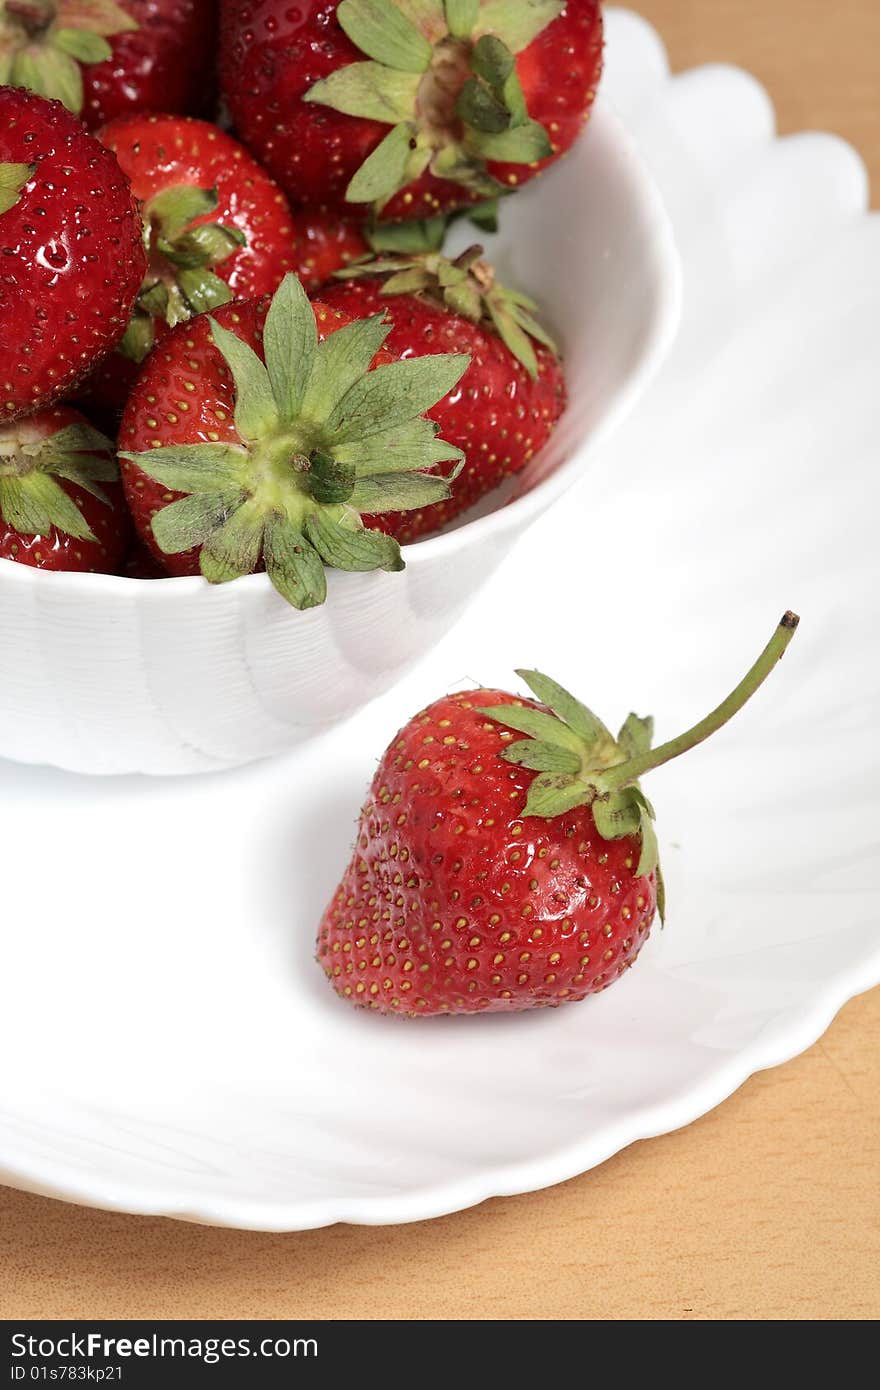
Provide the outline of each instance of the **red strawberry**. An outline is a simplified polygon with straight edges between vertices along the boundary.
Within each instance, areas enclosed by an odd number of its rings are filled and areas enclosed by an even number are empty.
[[[381,532],[363,528],[361,512],[422,505],[449,496],[449,482],[427,470],[458,452],[437,437],[437,426],[422,416],[462,375],[468,359],[449,354],[401,362],[380,351],[389,329],[379,315],[356,323],[320,304],[310,304],[297,278],[288,274],[271,301],[236,302],[176,327],[148,358],[126,408],[120,433],[125,491],[140,535],[172,575],[201,573],[212,582],[225,582],[265,566],[275,587],[296,608],[322,603],[326,593],[324,564],[348,570],[400,569],[404,566],[397,543]]]
[[[319,290],[338,270],[368,254],[369,248],[358,226],[333,214],[302,210],[293,215],[294,235],[293,270],[309,293]]]
[[[126,577],[139,580],[152,580],[169,578],[166,569],[157,562],[148,547],[137,537],[129,549],[120,572]]]
[[[294,199],[311,206],[379,213],[389,219],[421,218],[510,192],[564,153],[573,143],[591,107],[602,68],[602,24],[599,0],[448,0],[304,0],[292,7],[287,0],[222,0],[220,52],[221,85],[239,133]]]
[[[91,129],[121,114],[135,111],[166,110],[197,114],[209,110],[214,92],[212,54],[216,28],[216,0],[81,0],[5,0],[0,17],[0,65],[5,64],[3,80],[61,101]]]
[[[63,106],[21,90],[5,86],[0,89],[0,356],[0,418],[14,419],[70,392],[122,335],[146,266],[140,219],[127,182],[116,161]]]
[[[237,141],[210,123],[185,117],[156,114],[124,116],[98,131],[98,139],[115,154],[131,184],[150,234],[149,265],[138,298],[135,313],[117,352],[105,360],[89,384],[88,402],[108,422],[119,416],[146,353],[174,324],[236,298],[259,297],[274,290],[294,263],[292,214],[280,189]]]
[[[112,443],[92,428],[83,416],[68,406],[55,406],[11,424],[0,425],[0,557],[48,570],[115,572],[124,552],[130,530]]]
[[[635,961],[663,899],[652,808],[638,785],[643,774],[685,751],[721,727],[765,679],[787,646],[799,619],[787,612],[761,656],[730,698],[685,734],[651,750],[652,720],[629,715],[616,740],[596,716],[550,679],[534,671],[519,672],[541,703],[486,688],[442,698],[411,720],[391,743],[379,765],[361,818],[354,856],[322,920],[317,957],[335,991],[359,1006],[411,1016],[520,1010],[582,999],[609,986]]]
[[[409,258],[382,258],[351,269],[342,281],[321,291],[322,301],[357,318],[386,309],[393,323],[386,345],[402,357],[444,349],[470,353],[472,362],[460,385],[430,412],[445,439],[461,448],[467,462],[448,500],[430,508],[375,520],[375,524],[407,543],[441,527],[511,476],[517,474],[546,443],[564,409],[566,396],[563,372],[551,340],[533,317],[534,302],[497,284],[491,266],[478,259],[481,249],[476,246],[452,263],[435,252]]]

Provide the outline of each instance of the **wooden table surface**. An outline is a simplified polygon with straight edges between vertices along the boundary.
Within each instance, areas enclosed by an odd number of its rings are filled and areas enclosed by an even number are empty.
[[[595,1171],[545,1192],[501,1200],[434,1222],[395,1228],[339,1228],[280,1236],[255,1235],[96,1212],[0,1188],[0,1317],[242,1317],[265,1318],[869,1319],[880,1314],[880,989],[849,1003],[820,1042],[798,1060],[753,1078],[723,1106],[683,1131],[631,1147]],[[876,61],[880,48],[880,0],[638,0],[634,5],[664,34],[675,69],[714,59],[742,64],[766,85],[777,107],[780,130],[829,129],[856,144],[880,189],[880,107]]]

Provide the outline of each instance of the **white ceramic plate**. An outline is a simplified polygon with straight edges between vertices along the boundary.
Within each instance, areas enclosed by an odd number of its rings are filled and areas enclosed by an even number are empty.
[[[341,729],[283,760],[206,779],[92,781],[43,769],[3,766],[0,830],[4,861],[0,1019],[0,1176],[17,1185],[96,1205],[262,1229],[414,1220],[565,1179],[637,1139],[685,1124],[723,1099],[754,1070],[781,1062],[814,1041],[846,998],[880,980],[880,892],[877,873],[878,503],[876,372],[880,333],[880,226],[866,215],[864,170],[849,148],[823,134],[775,140],[768,99],[748,75],[720,67],[669,78],[657,36],[633,16],[609,15],[607,90],[642,143],[674,219],[685,262],[685,322],[673,358],[635,416],[603,451],[592,476],[532,530],[455,631],[403,685]],[[453,682],[509,682],[513,665],[540,664],[574,687],[609,720],[652,708],[664,737],[704,711],[745,667],[786,605],[801,611],[803,626],[781,668],[734,727],[653,782],[669,889],[669,921],[624,980],[592,1002],[529,1016],[407,1023],[353,1013],[331,994],[310,955],[315,924],[347,856],[359,800],[381,748],[408,714]]]

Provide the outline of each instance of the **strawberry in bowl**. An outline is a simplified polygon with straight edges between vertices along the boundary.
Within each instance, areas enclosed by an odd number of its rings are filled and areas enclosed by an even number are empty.
[[[0,557],[39,569],[115,573],[128,543],[130,522],[123,498],[114,446],[77,411],[64,405],[45,409],[25,419],[0,426]]]
[[[174,329],[147,362],[125,410],[120,435],[125,491],[140,537],[171,575],[200,575],[218,585],[265,568],[276,591],[300,610],[322,604],[327,594],[325,566],[347,571],[400,570],[405,566],[396,540],[364,523],[362,514],[420,508],[450,496],[450,481],[432,471],[439,462],[460,460],[460,451],[439,437],[437,425],[424,415],[457,384],[470,362],[466,355],[449,353],[404,360],[382,349],[390,329],[380,314],[356,321],[308,299],[296,276],[288,275],[271,300],[237,302]]]
[[[392,220],[428,217],[514,191],[571,148],[590,110],[602,67],[602,20],[598,0],[386,0],[305,0],[293,7],[284,0],[223,0],[220,35],[221,86],[238,131],[293,199],[307,204]]]
[[[0,419],[13,420],[69,394],[122,337],[146,268],[141,221],[127,181],[114,156],[85,131],[80,121],[61,105],[20,89],[0,86],[0,339]]]
[[[235,426],[236,383],[222,355],[207,355],[210,320],[219,320],[265,368],[265,336],[247,335],[239,306],[232,302],[174,327],[144,362],[126,419],[136,431],[120,440],[128,491],[145,494],[137,529],[152,536],[152,562],[172,576],[158,583],[127,576],[152,572],[140,553],[126,575],[53,574],[0,558],[0,757],[52,764],[81,772],[179,774],[226,768],[289,749],[343,719],[389,688],[448,632],[520,537],[591,466],[591,445],[628,411],[664,356],[674,333],[679,305],[677,257],[659,199],[623,129],[600,102],[585,137],[536,189],[511,201],[491,253],[501,281],[522,286],[538,301],[564,356],[569,402],[546,443],[506,487],[484,496],[480,507],[454,517],[456,525],[400,548],[401,569],[392,549],[378,551],[390,495],[322,504],[357,511],[375,555],[387,554],[392,568],[344,572],[333,563],[310,567],[313,598],[326,583],[327,602],[299,610],[273,584],[265,557],[254,559],[254,527],[244,525],[235,548],[226,549],[225,510],[241,496],[240,454],[254,452]],[[222,444],[233,497],[211,498],[211,473],[160,473],[159,449]],[[408,511],[392,506],[394,526],[442,502],[464,479],[446,476],[459,461],[450,440],[449,452],[404,486],[433,489],[434,501]],[[297,499],[310,495],[327,463],[303,451]],[[204,531],[178,529],[173,507],[191,499],[190,524],[201,506]],[[379,307],[391,340],[396,296],[383,294]],[[53,652],[58,680],[46,681],[37,653]],[[205,582],[199,549],[213,539],[205,567],[231,582]],[[154,533],[157,517],[172,513],[163,551]],[[431,416],[450,387],[451,378],[432,405],[423,402]],[[370,315],[354,320],[358,332],[369,332]],[[346,490],[351,479],[322,479]],[[257,399],[273,407],[258,384]],[[143,386],[153,372],[157,391]],[[74,615],[77,647],[69,640]]]
[[[0,9],[0,44],[2,80],[60,101],[91,129],[125,112],[167,110],[196,114],[209,110],[213,93],[212,61],[208,60],[216,33],[216,0],[6,0]]]
[[[566,405],[565,377],[555,342],[536,317],[534,300],[501,284],[477,245],[452,260],[433,252],[412,257],[377,257],[337,273],[337,282],[321,290],[321,301],[356,318],[384,311],[393,325],[385,344],[402,357],[451,350],[468,353],[472,361],[459,386],[430,411],[444,438],[459,448],[465,463],[449,497],[430,507],[374,519],[376,525],[408,543],[441,528],[522,470],[547,443]]]
[[[87,401],[107,421],[118,419],[143,359],[173,325],[234,299],[257,297],[273,291],[294,262],[294,233],[290,208],[279,188],[238,141],[208,122],[169,114],[140,114],[118,118],[97,133],[103,145],[114,154],[138,201],[149,246],[149,261],[130,321],[116,351],[102,363],[88,385]]]

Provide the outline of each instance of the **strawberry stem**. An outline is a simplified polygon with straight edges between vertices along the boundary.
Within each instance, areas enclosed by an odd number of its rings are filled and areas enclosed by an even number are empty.
[[[769,642],[743,679],[720,705],[690,729],[670,741],[611,768],[602,774],[602,785],[609,790],[622,788],[635,782],[644,774],[682,754],[709,737],[730,720],[743,706],[765,680],[784,653],[797,627],[800,618],[788,610],[782,617]]]

